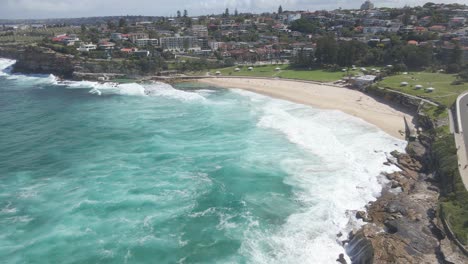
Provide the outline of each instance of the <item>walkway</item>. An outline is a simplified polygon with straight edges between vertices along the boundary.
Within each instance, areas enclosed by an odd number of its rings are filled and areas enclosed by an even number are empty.
[[[458,157],[459,171],[466,189],[468,190],[468,152],[467,154],[468,147],[467,142],[468,144],[468,92],[459,96],[456,103],[456,107],[457,117],[455,121],[454,118],[450,118],[452,122],[456,122],[456,125],[452,127],[456,127],[459,129],[454,129],[454,134]]]

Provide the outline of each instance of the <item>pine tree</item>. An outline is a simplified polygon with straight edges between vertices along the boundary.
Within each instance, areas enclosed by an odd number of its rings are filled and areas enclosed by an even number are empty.
[[[281,5],[280,5],[278,9],[278,14],[282,14],[283,13],[283,9]]]
[[[179,9],[177,12],[177,17],[180,18],[181,16],[181,12]]]
[[[126,19],[122,18],[120,18],[119,21],[119,27],[122,28],[127,26],[127,24]]]
[[[236,18],[239,14],[237,8],[236,7],[234,15]]]
[[[228,17],[229,17],[229,8],[226,8],[225,12],[225,16]]]
[[[184,15],[182,16],[187,17],[188,17],[188,13],[187,10],[184,10]]]

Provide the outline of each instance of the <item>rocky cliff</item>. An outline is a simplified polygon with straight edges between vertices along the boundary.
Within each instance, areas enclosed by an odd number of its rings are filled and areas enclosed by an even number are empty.
[[[84,57],[78,57],[71,55],[67,55],[53,51],[47,48],[35,46],[25,46],[21,47],[13,46],[0,46],[0,57],[14,59],[17,61],[13,68],[13,72],[32,73],[40,73],[53,74],[63,78],[79,80],[85,79],[88,80],[96,80],[126,77],[134,78],[144,76],[158,74],[158,70],[151,59],[123,59],[113,60],[91,59]]]
[[[21,48],[6,48],[4,47],[0,48],[0,57],[4,57],[14,59],[17,61],[13,69],[14,72],[31,73],[52,74],[66,78],[71,78],[74,71],[76,60],[73,56],[60,54],[42,48],[31,46]]]
[[[448,239],[438,214],[438,203],[440,191],[440,182],[436,174],[437,170],[433,157],[432,151],[433,135],[424,132],[419,134],[417,139],[409,142],[405,153],[392,153],[392,157],[384,164],[389,165],[393,164],[399,167],[401,171],[385,175],[390,182],[384,189],[380,198],[367,206],[367,212],[357,212],[356,217],[361,218],[367,223],[361,229],[350,234],[345,248],[353,263],[468,263],[466,256]],[[371,89],[370,93],[382,100],[397,103],[409,110],[420,110],[420,101],[412,97],[406,97],[402,94]],[[415,120],[415,126],[424,130],[431,131],[436,127],[446,122],[441,120],[432,120],[423,113],[418,111]]]

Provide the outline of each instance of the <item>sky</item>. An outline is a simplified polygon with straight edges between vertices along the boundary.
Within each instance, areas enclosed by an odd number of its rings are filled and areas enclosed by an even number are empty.
[[[251,12],[256,13],[276,11],[281,4],[284,10],[331,10],[339,8],[359,8],[361,4],[365,0],[194,0],[77,0],[0,0],[0,19],[52,18],[88,17],[97,16],[141,15],[156,16],[175,16],[177,11],[186,9],[190,15],[218,14],[229,8],[232,14],[237,7],[239,12]],[[468,4],[468,0],[376,0],[371,1],[378,7],[401,7],[405,5],[422,5],[427,2],[442,3],[453,3]]]

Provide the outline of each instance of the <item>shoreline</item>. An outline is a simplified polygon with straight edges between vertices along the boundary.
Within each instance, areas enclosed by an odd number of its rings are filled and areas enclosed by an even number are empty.
[[[436,177],[436,173],[432,168],[432,160],[430,156],[430,143],[418,137],[415,141],[407,141],[403,134],[394,133],[405,129],[403,116],[411,123],[421,125],[418,113],[410,114],[400,111],[403,104],[382,102],[375,98],[360,91],[323,84],[308,83],[291,80],[258,79],[244,78],[221,78],[200,79],[199,82],[227,88],[238,88],[277,98],[324,109],[335,109],[362,119],[367,122],[376,126],[394,137],[404,140],[408,143],[405,153],[392,152],[391,157],[383,165],[388,166],[392,165],[396,166],[401,170],[391,173],[382,173],[390,182],[382,185],[381,193],[377,200],[368,203],[364,211],[357,211],[355,217],[363,220],[364,225],[353,231],[342,241],[345,252],[351,263],[387,263],[391,262],[406,263],[439,263],[447,261],[449,263],[466,263],[466,257],[447,235],[442,222],[438,216],[438,202],[440,193],[439,184]],[[344,255],[340,254],[336,260],[340,263],[347,263]],[[336,238],[342,237],[341,232]]]
[[[338,110],[361,119],[376,126],[393,137],[404,140],[406,135],[404,133],[405,129],[404,117],[411,124],[414,116],[403,112],[388,104],[382,103],[370,96],[362,92],[346,88],[340,88],[332,85],[301,82],[289,80],[281,80],[245,78],[220,78],[199,79],[198,82],[217,86],[225,88],[234,88],[246,90],[257,93],[276,98],[290,101],[323,109],[334,110]]]

